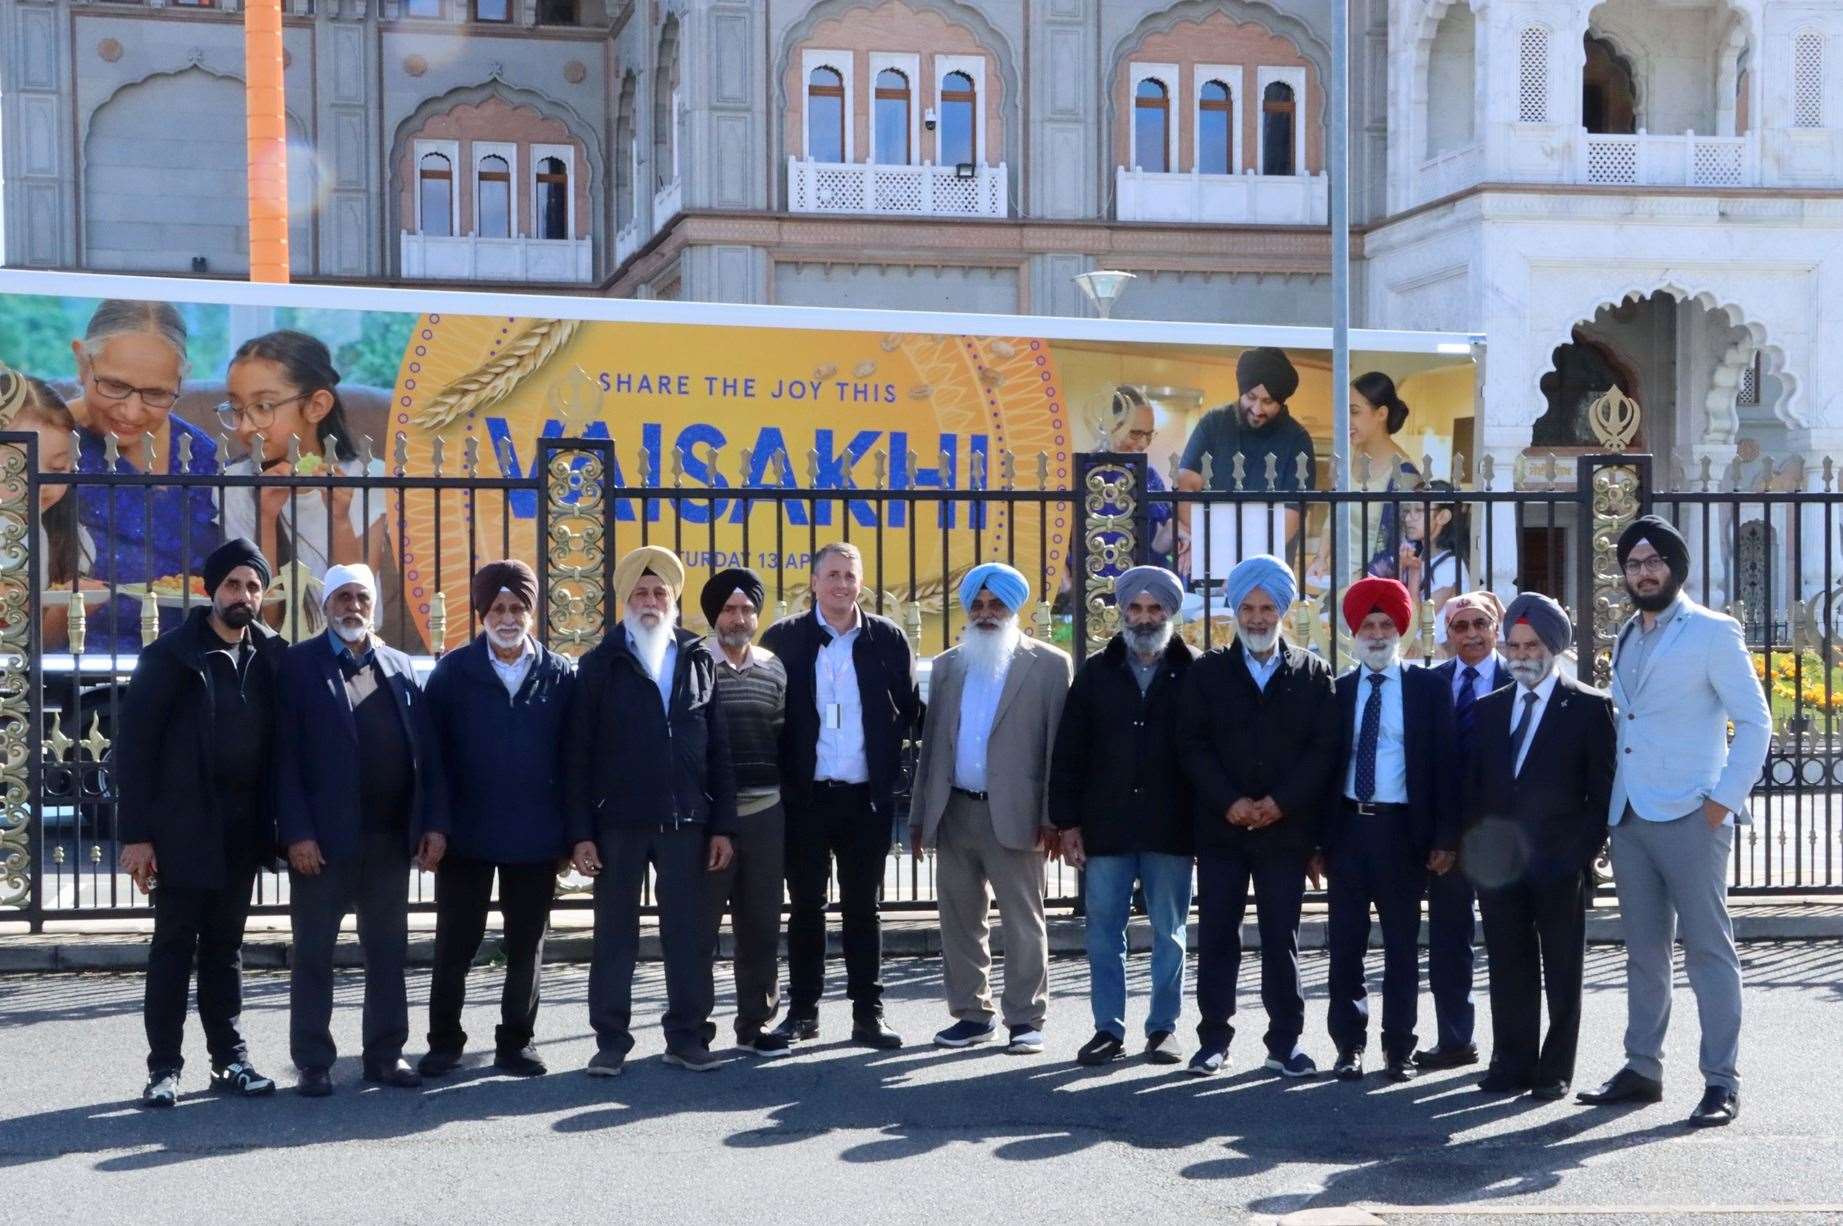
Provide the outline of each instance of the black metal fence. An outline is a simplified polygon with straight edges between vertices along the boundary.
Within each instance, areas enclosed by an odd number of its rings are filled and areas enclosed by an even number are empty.
[[[802,610],[811,555],[827,540],[850,539],[864,552],[867,606],[902,623],[924,662],[953,643],[959,620],[952,588],[975,562],[1005,559],[1031,576],[1036,599],[1025,626],[1081,658],[1112,633],[1111,576],[1134,562],[1159,559],[1184,571],[1191,587],[1184,633],[1203,648],[1225,645],[1234,631],[1219,591],[1229,565],[1251,552],[1283,553],[1304,582],[1287,630],[1343,668],[1350,646],[1335,614],[1345,586],[1365,572],[1398,575],[1423,599],[1404,652],[1429,663],[1440,656],[1434,607],[1449,589],[1546,590],[1576,613],[1578,646],[1566,666],[1599,681],[1625,607],[1611,544],[1630,517],[1651,508],[1678,522],[1693,543],[1691,595],[1743,622],[1774,712],[1773,750],[1751,803],[1752,824],[1736,844],[1732,884],[1737,891],[1811,892],[1843,890],[1839,586],[1843,579],[1837,496],[1828,477],[1774,474],[1744,490],[1737,479],[1655,494],[1648,456],[1543,457],[1506,472],[1456,463],[1446,486],[1279,492],[1263,481],[1205,474],[1214,489],[1177,492],[1153,478],[1142,455],[1086,454],[1057,470],[1048,456],[976,458],[960,482],[943,456],[940,487],[920,487],[877,456],[828,470],[812,455],[801,486],[786,456],[763,467],[742,456],[743,483],[721,478],[722,457],[640,456],[644,486],[618,483],[615,444],[605,439],[547,439],[522,477],[484,476],[471,446],[458,473],[406,474],[401,440],[387,465],[366,452],[341,463],[289,463],[286,476],[228,472],[150,449],[124,458],[113,445],[76,440],[74,471],[41,471],[41,435],[0,434],[0,583],[5,583],[6,802],[0,817],[0,902],[28,921],[142,913],[146,901],[118,871],[110,745],[137,650],[206,599],[193,576],[221,535],[248,527],[280,565],[265,617],[293,640],[319,632],[318,583],[328,561],[371,560],[382,577],[381,635],[427,663],[472,633],[464,576],[490,557],[526,556],[541,575],[540,631],[559,650],[581,651],[617,613],[605,598],[613,560],[640,543],[668,544],[698,573],[738,562],[760,569],[770,585],[768,620]],[[932,908],[932,867],[895,846],[887,867],[885,907]],[[285,909],[286,875],[264,874],[257,885],[259,911]],[[1051,903],[1077,899],[1077,873],[1050,865]],[[564,879],[558,905],[583,905],[583,882]],[[411,880],[412,904],[432,906],[432,879]]]

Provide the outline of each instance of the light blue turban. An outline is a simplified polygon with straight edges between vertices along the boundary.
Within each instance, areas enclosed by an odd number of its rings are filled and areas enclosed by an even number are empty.
[[[989,562],[973,567],[962,580],[958,592],[962,608],[970,609],[974,599],[982,588],[988,590],[1014,613],[1018,613],[1029,598],[1030,592],[1028,581],[1019,571],[1003,563]]]
[[[1272,555],[1260,554],[1246,557],[1232,568],[1226,580],[1227,607],[1233,615],[1250,592],[1258,588],[1267,592],[1281,612],[1285,612],[1297,598],[1297,582],[1293,572],[1284,560]]]

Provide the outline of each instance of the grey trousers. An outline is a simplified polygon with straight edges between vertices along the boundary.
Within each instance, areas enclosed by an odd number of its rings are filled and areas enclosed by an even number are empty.
[[[989,905],[995,897],[1003,926],[1005,964],[1002,1009],[1006,1026],[1041,1029],[1046,1016],[1048,987],[1048,949],[1044,902],[1043,854],[1037,850],[1021,851],[1003,846],[995,835],[988,804],[954,792],[950,797],[937,832],[938,860],[936,879],[945,979],[950,1013],[958,1020],[985,1023],[995,1016],[990,988]]]
[[[593,886],[594,939],[589,984],[589,1018],[600,1051],[627,1054],[635,1044],[631,1031],[632,983],[638,951],[642,889],[648,864],[652,865],[667,989],[667,1008],[662,1025],[668,1049],[705,1047],[704,1027],[713,1005],[712,961],[702,944],[700,912],[708,842],[703,823],[677,827],[615,828],[602,832],[597,841],[603,867]]]
[[[779,1001],[778,965],[784,885],[786,816],[779,802],[767,810],[739,818],[740,831],[732,839],[735,855],[726,870],[705,873],[702,906],[704,961],[713,963],[718,949],[721,921],[726,908],[731,916],[736,1003],[735,1032],[740,1041],[749,1042],[774,1018]],[[706,1042],[715,1038],[715,1024],[705,1024]]]
[[[362,1023],[362,1055],[367,1068],[387,1067],[400,1058],[410,1033],[404,972],[407,955],[407,891],[410,857],[402,834],[363,834],[357,856],[328,862],[314,877],[291,872],[290,912],[292,935],[290,1039],[292,1058],[298,1069],[330,1069],[337,1054],[330,1027],[333,1006],[335,945],[344,915],[357,911],[357,929],[366,971]]]
[[[1647,1077],[1661,1080],[1663,1043],[1671,1013],[1674,939],[1680,929],[1688,979],[1696,1000],[1701,1032],[1700,1067],[1706,1085],[1738,1089],[1737,1063],[1742,1012],[1742,977],[1726,902],[1726,882],[1734,834],[1732,825],[1711,829],[1700,813],[1666,822],[1645,821],[1630,812],[1612,829],[1611,854],[1626,940],[1628,1024],[1625,1037],[1627,1066]]]

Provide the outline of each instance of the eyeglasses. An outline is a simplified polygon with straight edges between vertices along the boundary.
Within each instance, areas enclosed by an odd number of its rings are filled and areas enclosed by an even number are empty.
[[[91,380],[97,393],[104,398],[113,401],[125,401],[131,396],[138,395],[144,405],[150,408],[163,409],[173,407],[178,397],[177,391],[164,388],[144,388],[112,378],[98,375],[91,371]]]
[[[1644,573],[1661,574],[1669,570],[1669,564],[1660,554],[1640,559],[1630,559],[1623,564],[1623,573],[1628,576],[1636,576]]]
[[[239,407],[227,401],[218,405],[216,411],[220,422],[226,430],[236,430],[244,420],[259,431],[273,426],[277,410],[284,406],[310,397],[314,393],[304,392],[284,399],[266,402],[262,401]]]
[[[1493,623],[1487,619],[1480,618],[1471,620],[1453,620],[1448,623],[1448,631],[1463,634],[1468,633],[1490,631],[1493,627]]]

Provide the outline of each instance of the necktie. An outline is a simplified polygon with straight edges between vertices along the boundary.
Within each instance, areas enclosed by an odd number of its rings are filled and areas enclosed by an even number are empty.
[[[1466,666],[1461,673],[1462,683],[1455,700],[1455,717],[1457,740],[1462,756],[1470,750],[1474,718],[1474,706],[1476,699],[1476,682],[1479,675],[1476,667]]]
[[[1377,753],[1381,712],[1381,687],[1386,678],[1382,673],[1372,672],[1366,676],[1372,688],[1364,708],[1360,728],[1355,765],[1355,789],[1358,800],[1368,802],[1375,796]]]
[[[1513,776],[1520,775],[1520,757],[1524,742],[1529,733],[1532,714],[1538,698],[1534,691],[1526,691],[1523,696],[1524,707],[1521,717],[1511,734],[1511,753],[1513,765]]]

